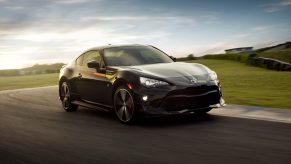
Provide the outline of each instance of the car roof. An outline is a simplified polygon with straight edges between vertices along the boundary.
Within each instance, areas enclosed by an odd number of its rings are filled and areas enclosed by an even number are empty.
[[[150,45],[134,44],[129,44],[117,45],[113,45],[109,44],[107,45],[94,47],[86,50],[87,51],[83,51],[80,55],[74,56],[76,57],[72,60],[76,60],[85,53],[89,51],[95,51],[93,50],[97,51],[102,50],[106,48],[119,47],[135,46],[146,46],[144,47],[148,46],[152,46]]]
[[[94,47],[87,50],[86,53],[87,51],[96,50],[101,50],[106,48],[119,47],[135,46],[150,46],[148,45],[134,44],[130,44],[118,45],[114,45],[108,44],[110,45],[100,46]]]

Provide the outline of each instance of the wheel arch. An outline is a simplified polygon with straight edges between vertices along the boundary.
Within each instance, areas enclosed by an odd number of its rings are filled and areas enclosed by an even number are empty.
[[[59,81],[59,99],[61,96],[61,89],[62,83],[67,81],[67,78],[64,76],[62,76]]]
[[[112,101],[113,103],[113,100],[115,92],[117,89],[118,88],[121,86],[127,86],[128,82],[128,81],[122,78],[120,78],[116,80],[115,81],[113,85],[111,96]]]
[[[117,88],[121,86],[126,86],[134,95],[137,91],[139,80],[139,74],[137,72],[130,70],[122,70],[124,71],[120,71],[113,82],[112,86],[111,95],[111,99],[113,103],[113,101],[115,92]]]

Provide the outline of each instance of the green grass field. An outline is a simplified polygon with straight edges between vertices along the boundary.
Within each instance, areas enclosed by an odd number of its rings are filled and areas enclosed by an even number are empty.
[[[0,77],[0,90],[8,90],[13,89],[28,88],[37,87],[53,85],[57,85],[58,83],[58,77],[59,73],[53,73],[51,74],[44,74],[34,75],[16,76]]]
[[[243,63],[227,60],[207,60],[195,60],[190,62],[200,63],[205,65],[217,72],[220,82],[221,80],[223,95],[227,103],[236,104],[242,104],[259,106],[263,106],[283,108],[291,108],[291,72],[280,72],[269,70],[262,68],[250,66]]]

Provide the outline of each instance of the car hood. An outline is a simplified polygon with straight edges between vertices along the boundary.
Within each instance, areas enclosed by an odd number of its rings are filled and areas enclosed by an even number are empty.
[[[209,73],[211,70],[205,66],[200,64],[192,63],[174,62],[172,63],[163,63],[146,65],[136,66],[129,66],[128,69],[134,70],[138,72],[141,76],[160,79],[177,85],[181,85],[206,84],[209,79]]]

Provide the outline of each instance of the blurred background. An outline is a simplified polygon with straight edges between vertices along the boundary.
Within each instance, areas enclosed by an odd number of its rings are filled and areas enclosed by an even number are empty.
[[[228,103],[243,104],[284,108],[291,108],[291,73],[291,42],[291,0],[263,0],[249,1],[239,0],[233,1],[223,0],[219,1],[213,0],[204,1],[200,0],[191,1],[187,0],[178,1],[172,0],[125,0],[121,1],[105,0],[0,0],[0,90],[56,85],[58,80],[58,73],[60,68],[75,56],[80,54],[87,49],[96,46],[111,44],[133,44],[131,43],[154,45],[169,54],[176,57],[178,61],[195,62],[207,65],[218,73],[224,92],[224,96]]]
[[[283,164],[291,163],[291,47],[291,0],[0,0],[0,163],[143,163],[218,163],[229,164],[246,163]],[[77,112],[64,112],[58,96],[58,79],[60,68],[76,56],[90,48],[110,44],[139,44],[152,45],[177,58],[177,62],[202,63],[216,72],[221,83],[223,96],[228,106],[210,111],[207,115],[192,114],[182,117],[148,118],[139,120],[136,124],[126,125],[119,123],[111,113],[80,107]]]

